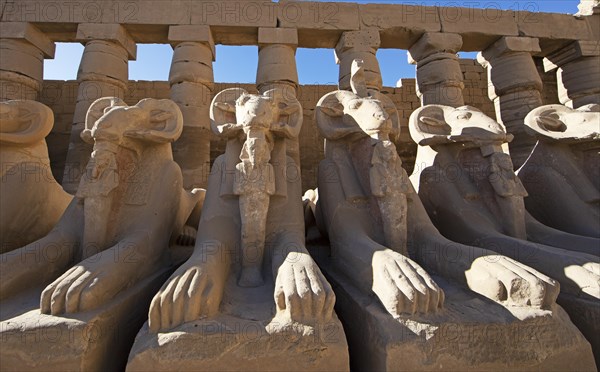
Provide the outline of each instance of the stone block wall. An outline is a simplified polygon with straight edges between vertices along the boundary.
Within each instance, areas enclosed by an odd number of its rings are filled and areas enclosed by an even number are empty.
[[[47,139],[54,177],[60,181],[63,175],[78,87],[77,81],[64,81],[46,80],[43,84],[40,100],[54,111],[55,117],[54,129]],[[301,85],[298,91],[298,98],[303,107],[304,119],[300,137],[301,166],[304,190],[316,187],[318,164],[324,156],[323,139],[319,134],[314,119],[314,109],[319,99],[327,93],[337,89],[336,85]],[[409,173],[413,170],[417,146],[410,137],[408,126],[408,120],[412,112],[421,105],[416,93],[415,79],[401,79],[398,87],[383,87],[382,92],[390,97],[397,107],[401,125],[401,133],[396,142],[404,166]],[[494,106],[487,95],[487,78],[485,69],[474,60],[461,58],[460,63],[463,73],[465,88],[463,92],[466,105],[477,107],[489,116],[495,118]],[[130,106],[144,98],[169,98],[170,90],[169,81],[129,81],[124,98]],[[211,138],[211,162],[225,151],[225,142],[213,134]],[[252,93],[257,93],[255,84],[215,83],[213,95],[226,88],[241,87]],[[556,79],[554,74],[543,74],[544,83],[548,85],[547,100],[556,97]],[[95,90],[90,88],[88,94],[90,98],[98,98]]]

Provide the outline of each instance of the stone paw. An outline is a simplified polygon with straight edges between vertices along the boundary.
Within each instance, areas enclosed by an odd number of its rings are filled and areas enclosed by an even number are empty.
[[[394,317],[398,317],[402,314],[429,313],[435,312],[443,306],[445,296],[443,291],[421,267],[410,259],[390,250],[376,252],[373,257],[373,290],[389,313]]]
[[[508,257],[497,255],[490,255],[477,258],[472,264],[471,268],[465,272],[468,285],[472,290],[495,301],[511,306],[530,306],[538,308],[548,309],[556,300],[560,291],[560,286],[557,281],[529,267]]]
[[[332,318],[335,301],[335,295],[330,285],[316,264],[307,253],[291,253],[278,269],[275,285],[274,297],[278,315],[283,315],[294,322],[305,324],[328,321]]]

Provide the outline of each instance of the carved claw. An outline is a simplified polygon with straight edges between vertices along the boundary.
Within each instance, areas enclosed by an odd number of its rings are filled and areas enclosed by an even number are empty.
[[[394,317],[398,317],[402,314],[428,313],[435,312],[443,306],[445,296],[443,291],[420,266],[408,258],[390,250],[376,252],[373,257],[373,290],[389,313]]]

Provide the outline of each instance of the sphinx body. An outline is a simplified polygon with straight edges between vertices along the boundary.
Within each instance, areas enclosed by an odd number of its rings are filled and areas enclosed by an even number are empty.
[[[600,174],[598,174],[600,167],[600,106],[592,103],[575,110],[561,105],[551,105],[539,107],[528,114],[525,122],[528,133],[536,137],[538,141],[530,156],[517,172],[529,194],[524,200],[526,209],[532,216],[545,225],[574,234],[600,238]],[[599,242],[594,253],[600,254]]]
[[[20,100],[22,101],[9,101],[0,103],[0,175],[1,179],[0,192],[0,254],[19,248],[44,236],[53,228],[73,197],[65,192],[52,175],[45,138],[51,131],[54,121],[53,113],[47,106],[35,101]]]
[[[449,241],[438,232],[430,221],[403,168],[394,145],[390,140],[390,135],[398,126],[397,112],[392,102],[380,93],[356,87],[353,92],[337,91],[324,96],[317,105],[317,121],[322,134],[326,139],[326,158],[319,168],[319,200],[317,204],[317,216],[322,230],[328,235],[341,269],[356,279],[355,284],[366,292],[374,291],[389,313],[395,317],[403,313],[432,313],[443,306],[444,295],[429,275],[412,257],[419,257],[425,268],[456,281],[485,296],[508,305],[550,307],[556,298],[559,288],[554,280],[520,263],[486,249],[454,245],[458,259],[451,263],[436,255],[421,254],[450,245]],[[360,64],[355,60],[355,75],[356,85],[360,84]]]
[[[205,316],[214,317],[222,312],[222,301],[232,275],[239,287],[261,288],[265,291],[272,291],[276,314],[270,325],[271,333],[295,324],[310,326],[331,320],[335,298],[330,286],[306,250],[304,243],[304,230],[300,182],[298,165],[286,155],[285,138],[295,138],[299,133],[302,115],[299,102],[278,89],[268,91],[261,95],[251,95],[242,89],[232,88],[223,91],[216,95],[211,106],[211,124],[215,132],[228,138],[226,153],[215,160],[210,177],[193,256],[177,270],[152,301],[149,312],[149,326],[152,331],[165,331]]]
[[[136,106],[129,107],[118,98],[103,98],[94,102],[86,116],[86,129],[81,133],[84,140],[94,144],[94,150],[76,195],[57,224],[47,235],[32,243],[2,256],[1,269],[0,296],[5,299],[28,289],[48,284],[41,295],[40,308],[42,312],[54,315],[87,311],[103,306],[115,296],[169,263],[166,253],[172,234],[179,231],[193,208],[195,196],[186,193],[181,186],[181,171],[172,158],[169,142],[174,141],[181,134],[182,120],[180,111],[172,101],[148,99],[140,101]]]

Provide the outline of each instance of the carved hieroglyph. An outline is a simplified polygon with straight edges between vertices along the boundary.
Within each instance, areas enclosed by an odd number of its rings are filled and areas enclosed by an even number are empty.
[[[73,197],[65,192],[52,175],[45,138],[51,131],[54,121],[53,113],[48,107],[38,102],[26,100],[0,102],[0,205],[0,254],[19,248],[44,236],[54,227]]]
[[[525,122],[528,132],[538,140],[537,144],[526,162],[517,172],[530,194],[524,201],[528,212],[541,222],[557,229],[580,235],[600,238],[600,105],[591,104],[575,109],[560,105],[551,105],[539,107],[528,114]],[[600,244],[596,252],[600,255]]]

